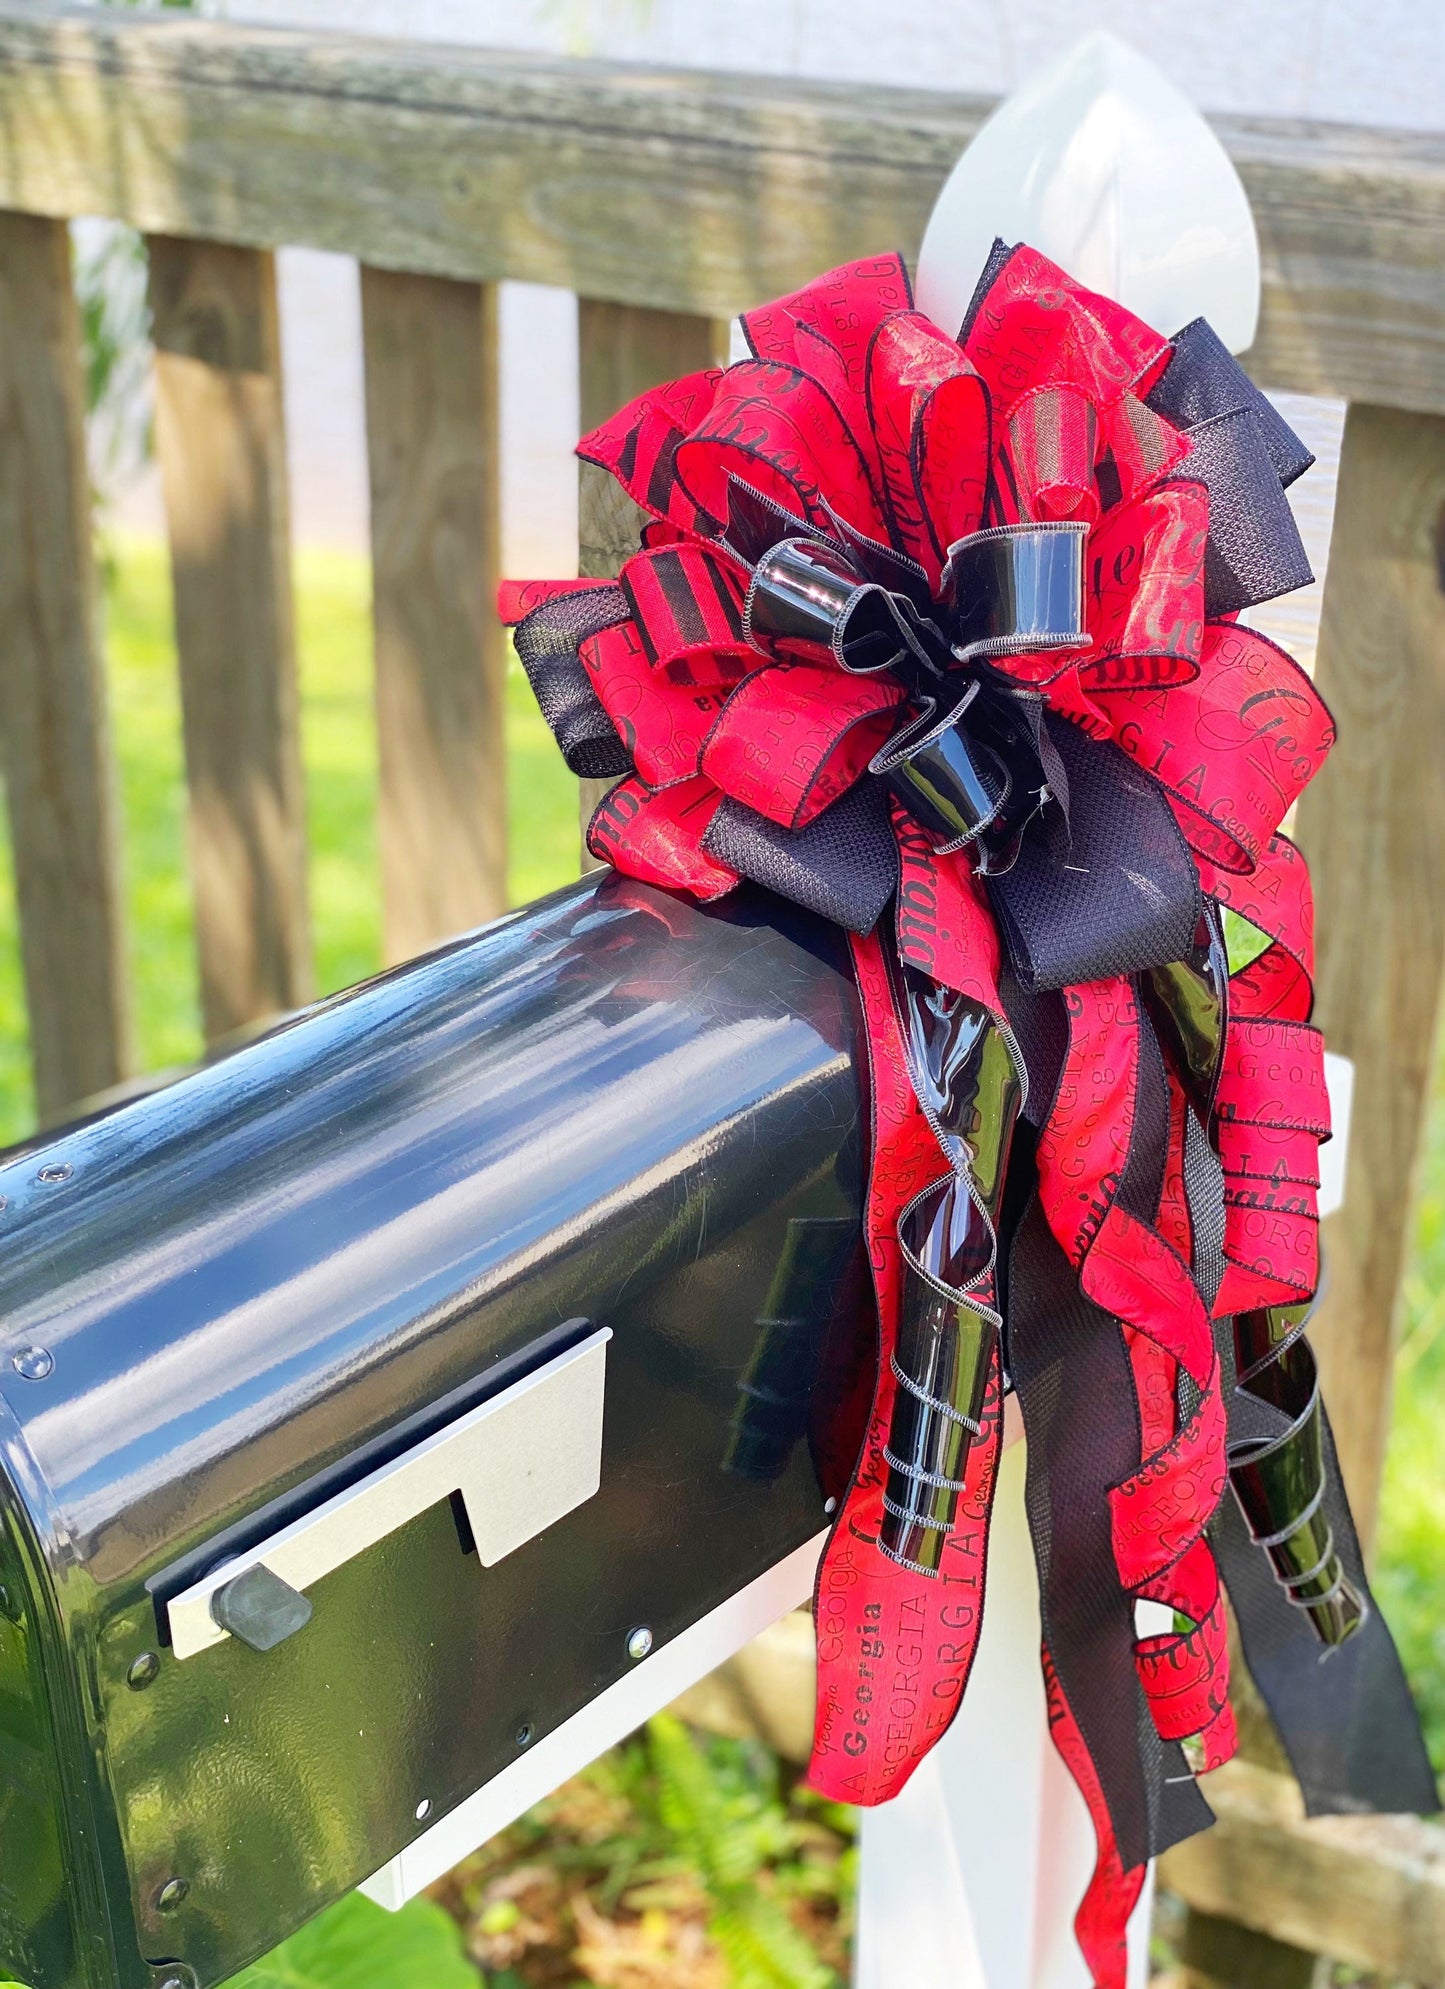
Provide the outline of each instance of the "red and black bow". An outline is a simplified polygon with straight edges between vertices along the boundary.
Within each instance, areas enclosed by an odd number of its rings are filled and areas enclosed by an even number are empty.
[[[1125,1924],[1149,1857],[1210,1820],[1193,1776],[1232,1752],[1221,1563],[1241,1617],[1245,1646],[1315,1807],[1433,1807],[1434,1791],[1389,1635],[1371,1603],[1301,1328],[1317,1283],[1317,1144],[1328,1132],[1321,1038],[1310,1026],[1310,902],[1305,864],[1278,826],[1332,743],[1330,715],[1289,655],[1235,617],[1311,577],[1283,490],[1311,458],[1202,320],[1167,341],[1027,248],[995,247],[956,341],[915,311],[901,258],[854,263],[741,320],[752,358],[647,392],[581,444],[651,517],[617,580],[504,587],[519,656],[574,773],[618,779],[591,821],[588,846],[625,873],[708,900],[750,878],[849,930],[867,1032],[873,1133],[865,1229],[879,1311],[880,1361],[860,1456],[819,1573],[815,1786],[855,1803],[894,1795],[954,1714],[975,1652],[1004,1392],[1023,1410],[1052,1731],[1094,1814],[1101,1855],[1077,1928],[1097,1984],[1123,1985]],[[1264,949],[1231,974],[1223,936],[1226,909],[1256,928]],[[1138,1636],[1138,1600],[1166,1604],[1176,1628]]]

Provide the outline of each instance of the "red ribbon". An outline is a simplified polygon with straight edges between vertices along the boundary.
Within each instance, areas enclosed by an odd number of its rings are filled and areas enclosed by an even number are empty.
[[[916,562],[936,590],[952,543],[985,525],[1044,519],[1086,522],[1087,648],[997,657],[1012,681],[1039,689],[1052,712],[1119,746],[1168,795],[1207,894],[1260,927],[1271,943],[1233,982],[1216,1111],[1225,1184],[1225,1274],[1215,1314],[1307,1297],[1317,1282],[1316,1146],[1328,1129],[1319,1034],[1309,1027],[1310,903],[1304,863],[1277,827],[1331,744],[1331,721],[1307,679],[1275,644],[1205,610],[1209,490],[1190,478],[1189,438],[1144,401],[1171,361],[1171,345],[1111,300],[1087,292],[1032,250],[1009,255],[958,344],[914,311],[902,260],[885,256],[839,269],[742,320],[753,358],[648,392],[581,443],[655,521],[620,578],[627,611],[580,648],[591,683],[637,767],[602,803],[588,833],[591,850],[631,875],[710,900],[738,882],[703,841],[724,796],[793,831],[819,818],[859,777],[894,725],[905,690],[889,673],[850,675],[830,661],[767,658],[745,638],[746,564],[721,541],[735,482],[831,537],[845,527]],[[1123,978],[1068,987],[1064,1070],[1037,1144],[1039,1204],[1086,1297],[1119,1324],[1137,1397],[1138,1463],[1108,1494],[1118,1584],[1173,1609],[1185,1627],[1136,1641],[1137,1676],[1161,1738],[1193,1741],[1210,1767],[1233,1750],[1221,1585],[1205,1532],[1226,1484],[1220,1372],[1207,1309],[1191,1272],[1192,1224],[1184,1190],[1185,1092],[1172,1066],[1165,1187],[1149,1220],[1121,1203],[1144,1046],[1135,987]],[[816,1601],[820,1681],[811,1782],[829,1795],[867,1805],[893,1796],[954,1716],[976,1650],[1001,1423],[998,1357],[937,1579],[887,1559],[878,1546],[902,1282],[898,1217],[941,1170],[940,1147],[914,1095],[879,936],[853,941],[871,1065],[872,1152],[865,1227],[878,1307],[879,1369],[863,1451],[821,1566]],[[966,851],[946,855],[899,809],[898,956],[1002,1018],[998,932]],[[1122,1863],[1102,1788],[1052,1655],[1043,1653],[1053,1734],[1094,1815],[1100,1860],[1076,1927],[1099,1989],[1123,1989],[1125,1925],[1143,1876]],[[516,620],[552,594],[504,589],[503,613]]]

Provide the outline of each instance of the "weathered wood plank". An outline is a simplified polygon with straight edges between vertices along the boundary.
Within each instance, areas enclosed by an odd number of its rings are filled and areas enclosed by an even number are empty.
[[[1180,1946],[1180,1968],[1161,1982],[1157,1977],[1151,1989],[1245,1989],[1328,1989],[1328,1964],[1319,1957],[1230,1920],[1192,1910],[1187,1915]]]
[[[172,566],[187,767],[189,836],[204,1024],[209,1041],[305,1001],[311,991],[304,796],[300,755],[280,354],[273,258],[256,250],[152,236],[149,243],[150,293],[156,352],[156,445],[162,473]]]
[[[990,107],[984,100],[929,92],[649,69],[486,51],[248,28],[183,18],[67,11],[44,0],[0,0],[0,203],[52,214],[113,213],[148,229],[265,245],[291,240],[355,253],[374,265],[476,279],[529,278],[622,303],[725,318],[841,260],[897,246],[912,254],[940,183]],[[1266,383],[1445,413],[1445,138],[1314,123],[1219,117],[1214,125],[1238,165],[1256,211],[1264,262],[1264,315],[1251,365]]]
[[[1345,1206],[1324,1225],[1329,1284],[1314,1333],[1353,1507],[1366,1540],[1373,1534],[1390,1409],[1392,1363],[1401,1279],[1410,1240],[1415,1177],[1431,1083],[1445,956],[1445,788],[1440,765],[1445,729],[1445,420],[1354,404],[1347,414],[1315,679],[1339,721],[1340,738],[1322,775],[1301,800],[1298,836],[1312,864],[1319,948],[1317,1016],[1333,1049],[1356,1060],[1356,1078]]]
[[[650,386],[727,360],[728,323],[688,314],[639,308],[585,297],[579,300],[579,371],[581,427],[584,435]],[[579,465],[579,573],[585,577],[612,577],[636,549],[645,515],[611,476],[595,465],[581,461]],[[579,783],[580,820],[583,831],[611,782],[584,780]],[[580,857],[583,871],[598,867],[583,843]]]
[[[0,212],[0,733],[16,881],[36,1099],[41,1121],[55,1121],[69,1105],[118,1083],[130,1070],[131,1050],[118,852],[118,814],[96,614],[78,316],[72,283],[69,238],[65,223]]]
[[[364,269],[362,274],[380,768],[379,830],[386,958],[398,961],[500,913],[506,906],[505,746],[503,732],[506,648],[494,605],[500,558],[500,498],[497,303],[496,286]]]
[[[1305,1822],[1298,1790],[1290,1779],[1238,1761],[1206,1778],[1203,1786],[1220,1819],[1214,1828],[1174,1848],[1160,1861],[1160,1881],[1204,1914],[1227,1917],[1293,1946],[1427,1989],[1445,1984],[1445,1829],[1408,1817],[1331,1817]]]

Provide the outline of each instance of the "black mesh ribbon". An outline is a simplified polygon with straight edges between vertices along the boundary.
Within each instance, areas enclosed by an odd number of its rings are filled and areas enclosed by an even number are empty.
[[[611,779],[628,773],[632,766],[631,756],[590,682],[580,654],[580,644],[606,627],[628,620],[630,603],[620,586],[559,595],[533,610],[513,631],[516,651],[542,713],[558,742],[568,768],[580,778]]]

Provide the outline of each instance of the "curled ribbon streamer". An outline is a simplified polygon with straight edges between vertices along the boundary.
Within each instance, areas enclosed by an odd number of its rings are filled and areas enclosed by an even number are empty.
[[[1100,1858],[1075,1926],[1098,1989],[1123,1989],[1126,1926],[1148,1858],[1210,1819],[1193,1777],[1233,1752],[1221,1560],[1255,1668],[1315,1807],[1432,1807],[1435,1796],[1396,1658],[1365,1581],[1301,1324],[1318,1279],[1316,1146],[1329,1133],[1320,1038],[1311,1027],[1308,875],[1278,824],[1331,745],[1331,718],[1298,666],[1234,614],[1310,576],[1283,492],[1309,455],[1201,320],[1168,341],[1031,250],[996,244],[957,340],[917,314],[900,257],[856,262],[742,318],[751,358],[647,392],[580,444],[651,517],[618,582],[508,585],[501,605],[542,708],[578,775],[622,777],[592,818],[588,846],[625,873],[708,900],[750,878],[849,930],[870,1061],[872,1144],[864,1232],[878,1310],[878,1363],[863,1445],[819,1572],[815,1787],[864,1804],[894,1795],[956,1712],[977,1644],[1005,1390],[1017,1392],[1028,1440],[1028,1507],[1039,1563],[1050,1727],[1094,1817]],[[1231,975],[1220,907],[1258,926],[1266,948]],[[1322,1689],[1343,1740],[1323,1746],[1308,1707]],[[1138,1601],[1166,1605],[1175,1627],[1139,1635]],[[1373,1703],[1369,1745],[1352,1706]]]

